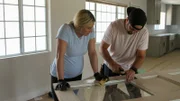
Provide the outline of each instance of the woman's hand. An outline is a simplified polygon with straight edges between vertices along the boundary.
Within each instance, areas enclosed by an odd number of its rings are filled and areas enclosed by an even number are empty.
[[[64,80],[58,80],[58,84],[55,89],[55,90],[66,91],[69,87],[70,89],[70,87],[69,83]]]

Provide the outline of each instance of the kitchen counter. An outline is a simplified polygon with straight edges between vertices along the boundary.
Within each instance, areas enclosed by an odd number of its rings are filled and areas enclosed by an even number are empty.
[[[175,40],[175,37],[177,33],[165,33],[161,34],[158,34],[150,35],[150,37],[169,37],[167,39],[171,40]]]
[[[175,33],[166,33],[162,34],[156,34],[150,35],[149,39],[149,43],[147,51],[147,56],[159,57],[164,55],[165,54],[166,54],[172,51],[177,48],[178,44],[176,43],[179,43],[175,40],[177,40],[177,34]]]
[[[123,101],[171,101],[179,99],[180,99],[180,79],[179,81],[180,75],[180,69],[178,70],[170,70],[163,72],[149,72],[142,74],[138,74],[136,75],[136,79],[131,82],[131,84],[136,86],[136,93],[130,92],[132,91],[128,89],[126,89],[126,85],[125,78],[124,76],[111,77],[109,82],[105,83],[103,86],[97,85],[97,82],[94,82],[94,79],[90,79],[78,81],[68,82],[71,86],[71,88],[67,91],[55,91],[60,101]],[[74,94],[73,90],[78,90],[78,93]],[[133,94],[137,94],[131,99],[131,98]],[[56,85],[58,84],[54,84],[54,88]],[[140,92],[137,91],[139,90]],[[135,98],[138,97],[140,98]]]
[[[175,33],[165,33],[161,34],[154,34],[149,36],[156,37],[169,36],[175,36],[177,34]]]

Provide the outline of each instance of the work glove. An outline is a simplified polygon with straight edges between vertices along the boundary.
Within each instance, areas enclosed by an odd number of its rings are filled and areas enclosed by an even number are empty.
[[[65,80],[58,80],[58,83],[55,89],[56,90],[66,91],[69,87],[70,88],[69,82],[68,84]]]
[[[98,81],[103,81],[101,80],[105,81],[108,81],[110,79],[108,77],[104,75],[97,72],[97,73],[94,74],[95,79]]]

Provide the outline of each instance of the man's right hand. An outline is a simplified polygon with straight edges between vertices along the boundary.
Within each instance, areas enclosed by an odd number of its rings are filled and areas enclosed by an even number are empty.
[[[109,62],[109,66],[114,73],[120,73],[120,71],[124,71],[124,70],[120,65],[115,62],[111,62],[110,64]]]
[[[55,89],[56,90],[66,91],[69,87],[70,88],[69,82],[68,84],[65,80],[58,80],[58,84]]]

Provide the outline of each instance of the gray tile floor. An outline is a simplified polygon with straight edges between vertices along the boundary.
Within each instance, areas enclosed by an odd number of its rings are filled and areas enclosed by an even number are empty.
[[[144,64],[143,64],[141,69],[145,70],[146,72],[151,71],[161,71],[174,69],[178,69],[179,68],[180,70],[180,49],[176,50],[174,50],[174,51],[164,55],[165,56],[159,57],[146,57]]]
[[[174,51],[164,55],[165,56],[159,57],[146,57],[145,61],[140,70],[143,74],[143,72],[156,71],[161,71],[173,69],[177,69],[179,68],[180,70],[180,49],[178,50],[174,50]],[[41,100],[36,100],[39,101],[54,101],[51,98],[50,99],[46,93],[45,95],[41,96]],[[33,99],[31,100],[28,101],[37,101]]]

